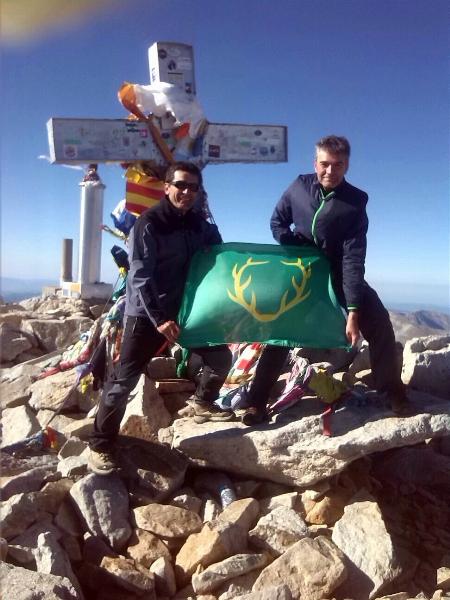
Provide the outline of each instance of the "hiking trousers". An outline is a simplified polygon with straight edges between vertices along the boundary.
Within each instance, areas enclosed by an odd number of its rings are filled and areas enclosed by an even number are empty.
[[[117,437],[130,392],[134,389],[149,360],[159,352],[166,342],[166,338],[158,332],[149,319],[142,317],[130,317],[126,317],[119,362],[116,374],[111,381],[106,382],[99,405],[94,425],[94,430],[90,437],[89,443],[90,447],[98,451],[109,451]],[[213,402],[217,397],[231,367],[232,354],[226,345],[191,349],[191,354],[198,355],[205,367],[197,387],[196,396],[205,402]]]
[[[397,356],[395,336],[388,312],[375,291],[365,281],[361,305],[358,311],[359,327],[362,335],[368,343],[372,373],[376,390],[381,393],[404,395],[404,385],[401,380],[401,368]],[[266,407],[271,389],[278,379],[289,352],[290,348],[278,346],[266,346],[258,362],[254,379],[249,391],[249,401],[252,405],[262,409]]]

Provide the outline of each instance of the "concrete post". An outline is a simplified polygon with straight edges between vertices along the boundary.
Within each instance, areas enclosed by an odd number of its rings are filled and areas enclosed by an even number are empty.
[[[80,284],[90,284],[100,282],[101,262],[101,240],[102,232],[101,228],[103,213],[103,198],[105,186],[102,182],[97,172],[97,164],[89,165],[85,176],[80,184],[81,190],[81,207],[80,226],[79,259],[78,280]]]
[[[73,252],[73,239],[63,239],[62,242],[61,270],[60,279],[61,282],[72,282],[73,279],[72,274]]]

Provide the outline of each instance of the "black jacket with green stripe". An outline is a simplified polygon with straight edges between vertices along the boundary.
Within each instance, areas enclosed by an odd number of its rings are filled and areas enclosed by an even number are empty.
[[[126,304],[125,315],[148,318],[156,327],[168,320],[176,320],[181,301],[190,263],[195,252],[212,245],[222,243],[222,239],[216,226],[206,221],[204,217],[195,210],[191,210],[183,214],[165,197],[158,204],[147,210],[137,219],[129,237],[129,254],[130,268],[127,279]]]
[[[333,286],[338,299],[344,307],[351,309],[360,307],[364,279],[366,246],[366,238],[368,223],[366,208],[368,196],[365,192],[351,185],[345,180],[323,199],[316,173],[299,176],[283,194],[276,206],[271,218],[271,229],[274,237],[281,245],[315,245],[321,249],[330,262]]]

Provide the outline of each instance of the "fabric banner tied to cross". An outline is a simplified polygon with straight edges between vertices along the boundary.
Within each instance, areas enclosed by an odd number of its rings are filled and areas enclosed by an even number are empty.
[[[126,179],[126,209],[133,214],[139,215],[147,209],[158,203],[164,196],[164,182],[151,175],[146,174],[139,164],[134,164],[128,168],[125,175]]]
[[[312,247],[267,245],[239,243],[228,243],[214,246],[206,252],[197,253],[192,260],[178,319],[181,329],[179,343],[185,347],[197,347],[224,343],[259,342],[286,346],[327,348],[348,346],[345,334],[345,317],[332,288],[328,261],[319,250]]]

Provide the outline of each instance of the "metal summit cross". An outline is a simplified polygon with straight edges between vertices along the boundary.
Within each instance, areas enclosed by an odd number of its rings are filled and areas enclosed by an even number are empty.
[[[102,163],[121,163],[148,162],[156,169],[164,170],[172,160],[190,160],[202,168],[208,164],[239,162],[258,163],[287,162],[287,130],[286,126],[211,123],[203,119],[202,127],[193,143],[189,147],[175,135],[177,115],[169,106],[160,117],[142,115],[142,120],[113,119],[51,118],[47,124],[51,163],[89,165],[88,170],[81,183],[81,207],[78,272],[78,282],[66,281],[61,275],[61,286],[64,294],[83,298],[96,297],[108,297],[112,286],[100,282],[102,221],[104,185],[97,172],[97,164]],[[196,103],[196,94],[193,49],[190,45],[171,42],[155,42],[148,50],[151,86],[163,90],[167,83],[185,109]],[[63,272],[71,272],[71,268],[64,268]]]

